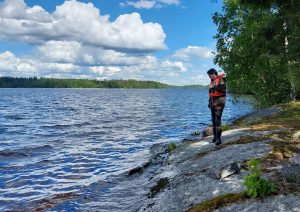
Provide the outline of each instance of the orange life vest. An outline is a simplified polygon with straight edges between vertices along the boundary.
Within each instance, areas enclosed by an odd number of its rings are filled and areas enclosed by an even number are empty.
[[[210,91],[211,91],[211,90],[213,87],[218,86],[220,79],[224,78],[226,76],[223,74],[218,75],[212,82],[211,80],[210,87],[209,85]],[[213,89],[213,92],[210,92],[209,91],[209,96],[212,97],[225,96],[225,93],[223,93],[216,90],[218,89]]]

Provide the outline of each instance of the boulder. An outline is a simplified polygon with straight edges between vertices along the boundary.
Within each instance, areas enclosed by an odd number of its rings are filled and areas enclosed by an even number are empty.
[[[222,168],[218,171],[216,175],[218,179],[222,179],[239,172],[241,168],[241,164],[236,162],[233,163],[228,165]]]
[[[289,158],[289,162],[293,163],[294,164],[299,164],[300,166],[300,154],[298,153],[294,153],[293,157]]]
[[[293,135],[293,140],[296,141],[300,141],[300,131],[296,133]]]
[[[210,126],[208,127],[202,131],[203,137],[205,137],[213,135],[213,128]]]

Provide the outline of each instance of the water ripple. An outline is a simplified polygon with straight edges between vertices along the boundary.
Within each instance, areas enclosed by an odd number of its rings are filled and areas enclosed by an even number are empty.
[[[149,155],[149,147],[155,143],[170,142],[179,142],[192,132],[199,131],[210,123],[210,115],[207,105],[207,91],[199,89],[149,89],[143,90],[127,89],[1,89],[0,118],[0,210],[21,210],[29,209],[33,211],[47,209],[77,197],[76,193],[87,194],[92,191],[97,192],[99,182],[107,182],[116,179],[127,171],[146,162]],[[134,192],[144,192],[139,188],[135,187],[113,188],[111,184],[103,183],[109,193],[101,193],[101,203],[90,202],[89,209],[100,207],[105,208],[109,207],[119,209],[115,202],[123,203],[125,208],[130,208],[138,196]],[[251,105],[247,103],[233,104],[230,96],[222,119],[226,122],[251,111]],[[70,208],[73,203],[64,203],[61,207]],[[79,206],[75,203],[75,209]]]

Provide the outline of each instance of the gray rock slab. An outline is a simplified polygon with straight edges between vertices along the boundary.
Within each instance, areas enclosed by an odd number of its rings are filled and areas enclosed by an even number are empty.
[[[197,151],[191,149],[191,147],[186,145],[179,151],[175,154],[169,164],[159,169],[156,176],[149,181],[149,187],[153,186],[160,179],[167,177],[170,181],[170,185],[153,198],[147,200],[138,211],[184,211],[196,204],[215,197],[229,193],[238,193],[246,190],[243,184],[243,178],[248,172],[242,170],[237,174],[232,175],[222,180],[217,179],[216,173],[223,167],[234,162],[240,162],[254,158],[264,157],[269,153],[271,149],[268,144],[268,141],[253,142],[255,143],[234,145],[228,146],[222,149],[213,150],[209,152],[202,157],[194,157],[197,155]],[[204,149],[208,150],[210,145],[199,143],[190,144],[198,150]],[[186,153],[191,152],[195,155],[190,154],[187,158],[185,154]],[[184,157],[177,161],[175,157]]]
[[[172,153],[169,159],[170,163],[180,163],[180,162],[188,160],[190,158],[195,157],[198,153],[208,152],[214,149],[215,148],[215,144],[209,142],[212,140],[212,137],[210,136],[198,142],[191,143],[189,144],[179,145]],[[224,143],[227,142],[231,142],[236,140],[242,137],[243,136],[249,135],[249,137],[253,133],[249,132],[249,128],[239,128],[241,129],[236,129],[227,131],[223,133],[222,139]]]
[[[267,143],[269,141],[263,141],[257,142],[247,144],[231,145],[219,150],[212,151],[202,157],[195,157],[185,161],[183,163],[177,164],[178,168],[182,174],[186,174],[205,170],[205,175],[213,175],[225,166],[229,165],[235,162],[242,162],[249,159],[254,158],[258,158],[267,156],[271,149]]]
[[[248,124],[253,122],[262,120],[263,118],[273,116],[283,111],[283,108],[279,106],[275,106],[271,107],[259,110],[243,117],[242,118],[237,120],[238,121],[242,120],[243,125],[244,124]]]
[[[293,155],[289,160],[290,163],[296,164],[300,165],[300,153],[294,153]]]
[[[235,212],[254,212],[252,211],[259,212],[300,212],[300,198],[299,194],[291,194],[287,195],[283,195],[272,197],[267,198],[262,200],[250,200],[240,204],[236,204],[231,206],[225,207],[218,210],[216,211],[223,212],[228,212],[226,211]]]
[[[197,176],[184,176],[176,180],[177,182],[172,182],[170,187],[157,195],[154,199],[148,200],[145,206],[141,207],[139,211],[163,211],[167,212],[172,211],[177,212],[181,211],[185,211],[195,204],[210,199],[214,196],[222,195],[228,192],[233,190],[237,192],[245,191],[245,189],[242,185],[242,176],[235,176],[231,178],[224,182],[202,175]]]

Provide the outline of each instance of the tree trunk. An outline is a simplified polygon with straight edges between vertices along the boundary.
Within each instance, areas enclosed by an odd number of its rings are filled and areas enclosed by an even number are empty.
[[[292,63],[289,59],[289,46],[287,32],[287,25],[286,21],[284,21],[283,26],[285,34],[285,45],[286,57],[288,60],[287,65],[289,77],[290,83],[290,96],[292,100],[296,100],[296,88],[295,84],[292,70],[291,65],[292,67]]]

